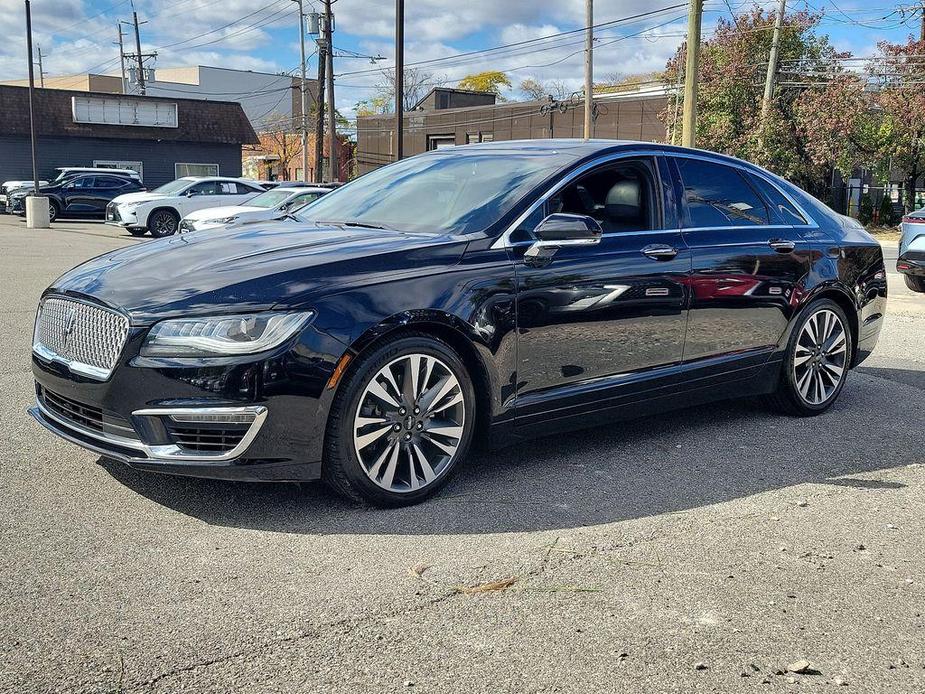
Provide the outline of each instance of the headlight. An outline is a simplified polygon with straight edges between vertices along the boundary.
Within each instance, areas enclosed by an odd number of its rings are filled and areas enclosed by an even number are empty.
[[[150,331],[141,349],[141,356],[160,357],[195,357],[243,355],[257,353],[277,347],[306,325],[314,315],[314,311],[296,312],[267,312],[251,314],[168,320],[156,324]]]
[[[233,222],[238,219],[238,216],[229,216],[229,217],[207,220],[203,223],[212,224],[229,224]]]
[[[130,202],[118,203],[118,206],[127,209],[134,209],[138,207],[144,201],[133,201],[135,202]]]

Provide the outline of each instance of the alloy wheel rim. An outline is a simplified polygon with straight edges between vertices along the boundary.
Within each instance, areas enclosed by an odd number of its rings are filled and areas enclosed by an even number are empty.
[[[49,208],[49,220],[50,222],[55,220],[56,219],[57,211],[54,205],[50,203]]]
[[[847,334],[844,324],[837,314],[828,309],[823,309],[810,316],[801,329],[795,347],[793,359],[793,379],[800,397],[808,404],[816,406],[823,404],[833,397],[843,379],[846,368],[847,348]]]
[[[371,481],[381,488],[394,493],[405,493],[417,491],[433,484],[447,471],[457,454],[465,426],[465,404],[459,380],[445,363],[432,355],[417,353],[399,357],[382,367],[367,384],[360,398],[353,424],[354,449],[364,472]]]
[[[158,232],[169,232],[173,230],[173,219],[168,215],[162,213],[157,216],[155,223],[155,227]]]

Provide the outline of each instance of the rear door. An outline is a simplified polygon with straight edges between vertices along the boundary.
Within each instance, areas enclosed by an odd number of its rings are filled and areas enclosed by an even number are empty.
[[[93,212],[101,215],[105,214],[105,210],[108,203],[120,194],[134,190],[135,186],[129,183],[126,179],[115,176],[96,175],[95,179],[94,192],[92,201],[94,208]]]
[[[685,363],[717,357],[716,369],[730,372],[763,364],[784,333],[811,263],[811,249],[791,223],[782,220],[780,214],[756,188],[746,168],[692,155],[675,155],[671,157],[682,204],[682,226],[685,243],[692,251],[691,300],[684,356]],[[750,374],[741,372],[736,377]]]

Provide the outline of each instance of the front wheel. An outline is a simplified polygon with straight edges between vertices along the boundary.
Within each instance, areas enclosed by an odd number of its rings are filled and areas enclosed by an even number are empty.
[[[153,237],[160,238],[175,234],[178,228],[179,222],[179,216],[172,210],[163,209],[155,211],[151,214],[148,220],[148,227]]]
[[[347,497],[385,506],[400,506],[418,502],[432,495],[446,484],[469,448],[475,423],[475,398],[471,379],[459,356],[444,342],[422,334],[388,341],[357,363],[340,387],[333,403],[327,431],[323,477],[330,486]]]
[[[801,416],[812,416],[822,413],[834,403],[842,389],[851,363],[852,351],[852,339],[849,322],[839,305],[829,299],[821,299],[809,305],[800,316],[788,343],[779,385],[774,397],[775,404],[786,413]]]
[[[147,229],[135,227],[127,228],[129,234],[135,237],[139,237],[143,236],[147,233]]]
[[[57,203],[53,201],[49,201],[49,223],[56,221],[60,213],[59,208]]]
[[[925,293],[925,278],[912,276],[908,275],[904,275],[904,279],[907,286],[911,291],[922,293]]]

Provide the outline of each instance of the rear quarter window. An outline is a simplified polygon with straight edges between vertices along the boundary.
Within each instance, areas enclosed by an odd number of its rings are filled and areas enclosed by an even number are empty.
[[[804,217],[789,199],[775,186],[760,176],[748,174],[750,180],[753,186],[757,188],[766,198],[770,203],[773,212],[776,212],[781,221],[787,224],[800,226],[808,224],[808,220]]]

